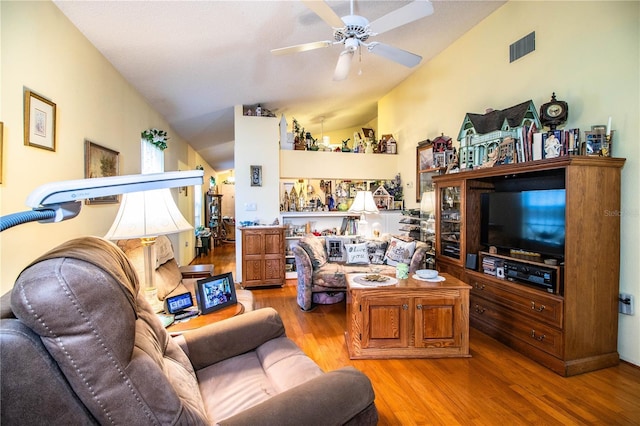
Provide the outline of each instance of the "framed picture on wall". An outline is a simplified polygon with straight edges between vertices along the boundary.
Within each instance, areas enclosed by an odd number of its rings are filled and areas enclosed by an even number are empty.
[[[432,177],[441,173],[442,169],[436,166],[434,157],[433,144],[429,142],[424,142],[419,144],[416,150],[416,201],[420,203],[421,199],[422,193],[428,191],[433,190],[433,186]]]
[[[52,151],[55,151],[56,141],[56,104],[47,99],[28,90],[24,91],[24,145],[35,147]]]
[[[251,186],[255,186],[259,187],[262,186],[262,166],[256,165],[251,165],[250,168],[250,172]]]
[[[119,176],[119,152],[110,149],[99,145],[85,139],[85,178],[94,178],[114,176]],[[102,204],[119,203],[119,195],[113,195],[104,197],[90,198],[85,200],[85,204]]]
[[[417,152],[417,170],[422,171],[434,168],[434,164],[433,145],[430,143],[425,143],[420,145],[416,148]]]

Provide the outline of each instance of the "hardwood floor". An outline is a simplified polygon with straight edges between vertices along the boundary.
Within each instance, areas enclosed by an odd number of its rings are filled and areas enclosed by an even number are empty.
[[[526,425],[533,424],[556,425],[640,425],[640,368],[624,362],[618,366],[568,378],[561,377],[473,328],[470,334],[471,358],[457,359],[371,360],[349,360],[344,338],[345,322],[345,303],[321,306],[310,312],[301,312],[296,303],[296,280],[288,280],[285,286],[253,290],[256,308],[271,306],[280,313],[289,337],[294,341],[326,371],[350,365],[362,370],[373,383],[381,425]],[[235,244],[224,243],[207,256],[196,259],[193,264],[214,263],[216,273],[235,272]]]

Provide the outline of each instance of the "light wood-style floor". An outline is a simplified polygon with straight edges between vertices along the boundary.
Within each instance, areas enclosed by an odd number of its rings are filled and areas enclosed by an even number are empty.
[[[624,362],[618,366],[568,378],[561,377],[473,328],[470,335],[471,358],[457,359],[377,360],[349,360],[344,338],[345,322],[345,303],[321,306],[310,312],[301,312],[296,303],[296,280],[288,280],[285,286],[265,289],[253,289],[256,308],[271,306],[280,313],[289,337],[325,370],[333,370],[349,364],[363,371],[373,383],[381,425],[607,425],[640,425],[640,368]],[[193,263],[214,263],[216,273],[235,272],[235,244],[224,243],[207,256],[196,259]]]

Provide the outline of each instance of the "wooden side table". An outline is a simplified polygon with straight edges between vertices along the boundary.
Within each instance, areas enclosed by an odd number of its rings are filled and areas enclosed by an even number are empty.
[[[198,265],[191,265],[181,266],[179,269],[181,273],[183,278],[206,278],[214,274],[214,264],[200,264]]]
[[[199,328],[209,324],[224,320],[243,313],[244,311],[244,306],[240,303],[236,304],[205,315],[200,315],[191,318],[187,321],[181,322],[177,322],[168,327],[167,330],[170,334],[177,334],[182,332]]]

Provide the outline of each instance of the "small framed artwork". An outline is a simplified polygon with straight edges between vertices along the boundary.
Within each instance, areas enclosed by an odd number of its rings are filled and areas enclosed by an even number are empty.
[[[262,166],[256,165],[250,165],[250,170],[251,186],[255,186],[259,187],[262,186]]]
[[[417,155],[417,170],[422,171],[434,168],[434,164],[433,145],[430,143],[420,144],[416,149]]]
[[[368,139],[375,141],[375,133],[373,129],[369,128],[362,128],[365,140]]]
[[[55,151],[56,141],[56,104],[26,89],[24,95],[24,145]]]
[[[94,178],[114,176],[119,176],[119,152],[110,149],[99,145],[85,139],[85,178]],[[85,200],[85,204],[102,204],[119,203],[119,195],[113,195],[104,197],[90,198]]]
[[[196,292],[198,307],[200,311],[203,315],[219,310],[226,307],[237,304],[237,299],[232,272],[228,272],[203,279],[197,281]]]

